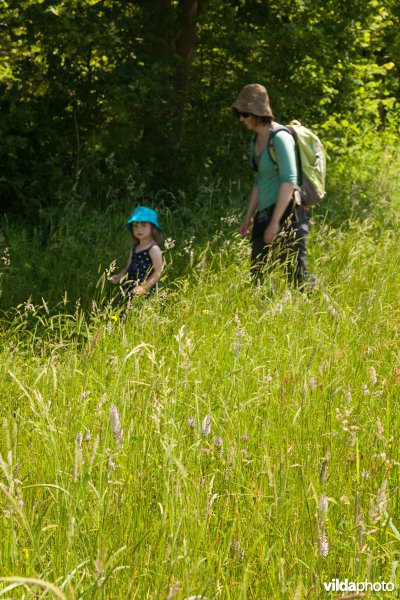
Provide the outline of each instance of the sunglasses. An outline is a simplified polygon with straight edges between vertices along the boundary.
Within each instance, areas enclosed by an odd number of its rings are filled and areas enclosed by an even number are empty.
[[[249,117],[251,113],[239,111],[236,111],[238,118],[242,117],[243,118],[247,118]]]

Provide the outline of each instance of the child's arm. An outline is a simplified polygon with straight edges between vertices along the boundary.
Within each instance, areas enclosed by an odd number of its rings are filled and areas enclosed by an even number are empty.
[[[109,279],[110,279],[111,283],[115,285],[119,284],[121,280],[126,274],[128,271],[128,269],[132,259],[132,254],[133,250],[132,249],[129,255],[129,259],[126,266],[122,271],[117,274],[112,275]]]
[[[159,280],[161,276],[163,268],[163,262],[162,251],[158,245],[154,245],[149,249],[149,254],[153,264],[153,271],[150,277],[141,284],[135,287],[134,292],[136,294],[140,294],[145,293],[156,284]]]

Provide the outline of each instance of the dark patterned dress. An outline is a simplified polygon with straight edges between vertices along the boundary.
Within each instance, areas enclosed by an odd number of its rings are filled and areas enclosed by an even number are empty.
[[[154,267],[152,261],[149,251],[156,244],[152,244],[149,248],[138,252],[135,251],[135,246],[133,249],[131,262],[128,268],[127,275],[127,280],[122,285],[122,294],[124,303],[134,296],[133,290],[139,285],[140,285],[150,277],[154,271]],[[157,282],[146,292],[149,294],[155,291],[159,286],[159,282]]]

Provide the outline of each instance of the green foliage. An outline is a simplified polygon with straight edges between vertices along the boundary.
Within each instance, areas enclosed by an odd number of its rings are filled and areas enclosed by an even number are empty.
[[[10,0],[0,7],[1,20],[0,121],[2,175],[0,185],[3,212],[11,210],[32,218],[42,206],[71,201],[70,189],[74,190],[74,197],[96,206],[109,204],[108,189],[116,187],[115,174],[126,181],[131,176],[150,196],[161,189],[192,194],[204,177],[231,176],[238,171],[242,151],[240,136],[231,118],[230,105],[244,83],[257,80],[267,85],[278,121],[287,122],[296,117],[311,127],[317,124],[331,142],[330,123],[346,120],[352,127],[334,131],[339,144],[353,142],[365,127],[376,129],[389,126],[398,111],[399,89],[398,67],[400,56],[399,13],[396,1],[362,0],[351,2],[277,0],[273,2],[208,0],[186,21],[182,2],[153,0],[122,3],[67,0],[56,5],[48,1]],[[106,163],[111,155],[116,166],[112,174]],[[197,43],[194,51],[193,26],[196,25]]]

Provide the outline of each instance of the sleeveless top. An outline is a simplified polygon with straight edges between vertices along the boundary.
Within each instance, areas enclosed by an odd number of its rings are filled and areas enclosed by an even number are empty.
[[[133,249],[131,262],[128,268],[128,273],[127,282],[130,286],[134,287],[141,284],[150,277],[154,270],[154,268],[149,250],[157,244],[153,244],[148,248],[138,252],[135,251],[135,246]],[[157,286],[155,285],[147,291],[152,291]]]

